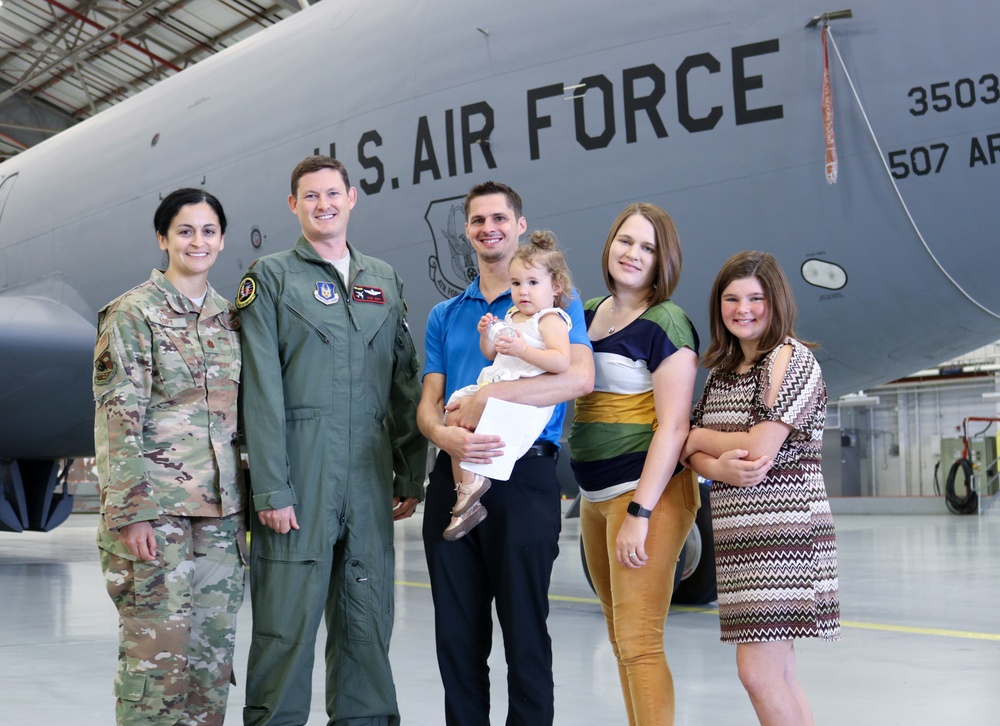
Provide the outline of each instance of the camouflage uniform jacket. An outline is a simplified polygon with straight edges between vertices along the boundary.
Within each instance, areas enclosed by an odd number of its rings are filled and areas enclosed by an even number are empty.
[[[229,302],[209,287],[200,311],[158,271],[154,269],[149,280],[108,304],[99,313],[93,380],[96,407],[95,442],[101,493],[102,533],[139,521],[157,520],[159,515],[221,517],[243,510],[245,499],[237,437],[237,398],[241,363],[238,321]]]

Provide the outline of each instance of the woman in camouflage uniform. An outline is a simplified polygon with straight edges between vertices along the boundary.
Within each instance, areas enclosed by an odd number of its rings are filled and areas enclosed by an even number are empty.
[[[101,516],[98,539],[106,585],[119,614],[119,667],[115,685],[118,724],[223,724],[231,674],[237,611],[243,600],[245,527],[241,513],[244,503],[236,429],[240,354],[237,320],[229,303],[208,285],[207,274],[224,245],[225,215],[217,199],[202,190],[182,189],[167,195],[155,213],[154,224],[160,248],[168,254],[167,271],[153,270],[150,279],[108,304],[99,314],[93,383],[96,405],[95,440],[101,491]]]

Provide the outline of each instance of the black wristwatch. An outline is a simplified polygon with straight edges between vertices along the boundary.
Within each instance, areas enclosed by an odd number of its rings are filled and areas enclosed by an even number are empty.
[[[643,507],[634,501],[631,501],[627,508],[627,513],[633,516],[646,518],[650,518],[652,511]]]

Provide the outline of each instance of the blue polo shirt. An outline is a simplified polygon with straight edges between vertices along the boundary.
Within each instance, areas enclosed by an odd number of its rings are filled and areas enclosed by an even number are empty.
[[[425,362],[423,374],[440,373],[446,376],[445,401],[456,390],[467,385],[475,384],[481,369],[492,363],[481,354],[477,328],[480,318],[488,312],[503,319],[512,306],[512,299],[509,289],[489,304],[480,292],[478,276],[460,295],[435,305],[428,318],[425,341]],[[569,334],[571,344],[581,344],[591,347],[584,319],[583,308],[576,291],[567,310],[573,324]],[[556,406],[552,417],[539,439],[558,444],[565,414],[565,403]]]

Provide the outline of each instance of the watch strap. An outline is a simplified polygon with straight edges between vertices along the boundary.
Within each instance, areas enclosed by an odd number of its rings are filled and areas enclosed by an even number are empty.
[[[649,518],[651,517],[652,511],[643,507],[635,501],[633,501],[628,504],[627,510],[628,514],[638,517]]]

